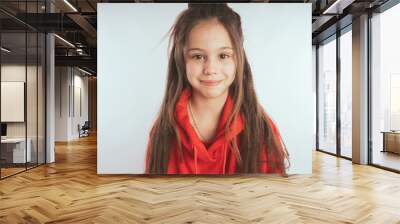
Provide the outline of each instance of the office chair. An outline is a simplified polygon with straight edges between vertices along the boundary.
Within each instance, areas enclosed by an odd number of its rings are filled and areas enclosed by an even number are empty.
[[[81,125],[78,125],[79,132],[79,138],[82,137],[86,137],[90,134],[88,132],[90,128],[89,121],[85,121],[84,125],[81,127],[79,127]]]

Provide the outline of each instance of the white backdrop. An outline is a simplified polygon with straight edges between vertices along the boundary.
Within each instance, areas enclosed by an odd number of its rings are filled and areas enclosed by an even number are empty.
[[[188,4],[112,3],[99,3],[98,8],[98,140],[97,168],[99,174],[144,174],[145,156],[149,130],[154,121],[164,93],[167,67],[167,50],[168,38],[167,33],[179,13],[186,8]],[[245,40],[245,49],[253,72],[257,95],[261,103],[277,124],[290,155],[291,166],[289,174],[307,174],[312,172],[313,127],[312,63],[311,24],[311,4],[284,4],[242,3],[240,4],[229,4],[241,17]]]

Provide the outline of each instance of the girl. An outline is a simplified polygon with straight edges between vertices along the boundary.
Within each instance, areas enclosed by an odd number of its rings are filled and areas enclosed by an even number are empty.
[[[180,14],[171,30],[170,43],[170,51],[166,91],[159,114],[151,130],[147,151],[146,172],[153,174],[212,174],[255,173],[276,173],[286,175],[285,161],[288,161],[288,153],[281,139],[277,128],[258,102],[253,83],[252,73],[243,48],[243,37],[240,16],[225,4],[189,4],[189,8]]]

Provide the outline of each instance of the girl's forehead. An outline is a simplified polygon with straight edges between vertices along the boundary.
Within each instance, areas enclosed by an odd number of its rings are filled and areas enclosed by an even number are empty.
[[[229,34],[227,30],[222,23],[221,23],[216,19],[208,19],[210,20],[205,20],[198,23],[193,27],[189,33],[188,38],[186,42],[186,49],[189,50],[193,48],[208,50],[212,50],[224,48],[232,48],[232,42]]]

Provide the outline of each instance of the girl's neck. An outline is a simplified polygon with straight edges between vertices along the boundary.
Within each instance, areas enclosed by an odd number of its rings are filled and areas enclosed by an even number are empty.
[[[203,117],[203,116],[210,117],[215,117],[215,116],[219,117],[220,113],[221,113],[225,103],[228,96],[228,90],[227,92],[216,98],[206,98],[200,95],[193,92],[192,91],[191,102],[192,108],[196,113],[196,115]]]

